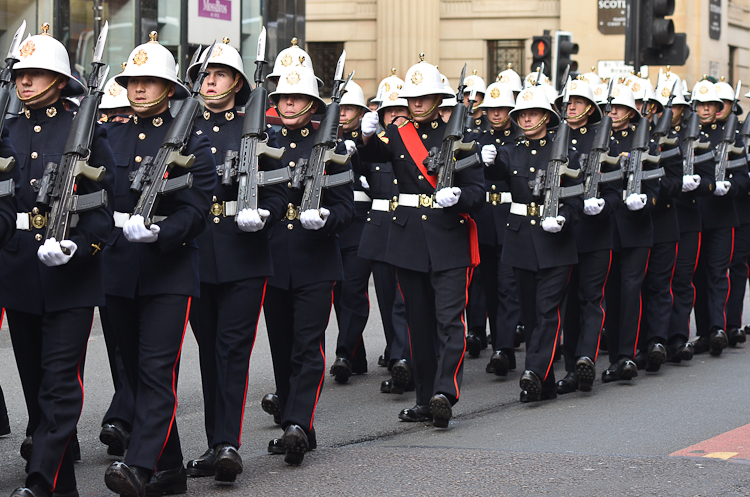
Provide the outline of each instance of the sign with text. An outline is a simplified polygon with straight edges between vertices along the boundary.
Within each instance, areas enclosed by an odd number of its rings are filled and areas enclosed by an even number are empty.
[[[603,79],[610,79],[614,78],[616,82],[620,78],[626,77],[632,73],[633,67],[625,64],[623,60],[599,60],[597,68],[597,74]],[[640,73],[641,71],[641,77],[648,78],[648,66],[641,66]]]
[[[188,43],[194,45],[202,44],[205,48],[215,41],[220,42],[227,36],[230,40],[230,45],[238,49],[240,45],[240,0],[188,0]]]
[[[719,40],[721,36],[721,19],[722,9],[721,0],[709,0],[709,34],[710,38],[715,40]]]
[[[626,0],[598,0],[598,28],[601,33],[607,35],[620,35],[625,34],[626,28]]]

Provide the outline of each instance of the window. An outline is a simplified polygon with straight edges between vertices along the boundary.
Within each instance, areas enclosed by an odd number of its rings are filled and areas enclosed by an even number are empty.
[[[333,88],[333,80],[337,63],[340,56],[344,48],[344,42],[309,42],[307,45],[307,51],[311,58],[315,74],[318,77],[323,81],[324,85],[319,91],[321,98],[329,98]]]
[[[737,58],[738,52],[737,47],[729,45],[729,58],[728,69],[725,81],[733,86],[736,84],[738,57]]]
[[[523,79],[525,75],[524,60],[524,40],[488,40],[488,61],[487,84],[493,83],[499,72],[508,69],[508,64],[512,64],[512,67]]]

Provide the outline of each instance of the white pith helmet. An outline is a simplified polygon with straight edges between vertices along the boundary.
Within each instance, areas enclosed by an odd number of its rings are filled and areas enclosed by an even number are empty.
[[[732,86],[725,82],[724,81],[724,77],[721,77],[721,82],[714,83],[719,97],[723,101],[728,101],[729,103],[724,105],[730,105],[734,102],[735,90]],[[739,114],[744,113],[739,103],[737,105]]]
[[[297,94],[310,96],[314,101],[318,102],[318,108],[315,114],[321,114],[325,112],[326,105],[319,95],[317,80],[313,72],[306,68],[293,66],[282,69],[277,83],[276,90],[268,96],[278,105],[280,96],[287,94]]]
[[[130,107],[130,103],[127,97],[127,90],[117,83],[116,77],[111,77],[104,86],[102,99],[99,108],[102,110],[106,110],[126,107]]]
[[[541,109],[549,112],[549,117],[547,123],[548,128],[557,126],[560,121],[559,116],[552,107],[545,91],[541,86],[531,86],[526,88],[521,92],[516,100],[516,104],[513,110],[510,111],[510,118],[518,125],[518,116],[521,111],[529,109]]]
[[[602,84],[602,80],[600,76],[595,72],[595,67],[592,67],[590,72],[586,73],[580,75],[578,79],[588,84],[593,89],[597,87],[598,85]]]
[[[473,73],[465,78],[464,83],[465,84],[464,93],[469,93],[475,89],[477,93],[485,94],[487,90],[487,86],[484,80],[480,77],[476,75],[477,70],[474,70]]]
[[[243,81],[243,86],[236,95],[235,102],[237,106],[245,105],[251,93],[251,83],[244,71],[244,66],[242,58],[237,50],[229,44],[230,39],[225,37],[221,43],[216,43],[209,59],[209,65],[214,64],[219,64],[227,66],[235,70]],[[206,57],[209,47],[207,47],[202,53],[198,60],[188,68],[188,74],[191,81],[195,81],[199,70]]]
[[[602,105],[607,102],[607,94],[608,84],[602,83],[592,88],[595,103]]]
[[[659,100],[655,98],[655,91],[653,85],[649,79],[642,78],[638,76],[632,75],[626,78],[625,85],[631,89],[635,100],[649,102],[649,106],[653,102],[656,106],[655,113],[661,113],[663,110],[663,105]]]
[[[349,81],[346,86],[344,95],[342,97],[339,103],[341,106],[346,105],[352,105],[364,109],[365,112],[369,111],[369,108],[366,104],[362,88],[355,81]]]
[[[512,87],[508,84],[498,82],[494,82],[487,87],[484,100],[479,106],[479,108],[496,108],[507,107],[511,108],[515,107],[515,99]]]
[[[157,41],[158,34],[153,30],[150,34],[150,41],[134,48],[130,54],[124,71],[115,77],[118,84],[127,89],[128,77],[152,76],[160,78],[175,84],[175,93],[171,98],[176,100],[187,98],[189,93],[179,80],[177,76],[175,60],[171,52]]]
[[[507,69],[499,73],[497,78],[497,82],[502,83],[509,85],[513,92],[519,92],[523,90],[523,84],[520,75],[516,71],[512,69],[512,64],[508,62]]]
[[[410,67],[405,76],[405,85],[399,96],[406,99],[431,95],[437,95],[449,98],[456,95],[445,87],[439,70],[433,65],[424,61],[424,54],[420,54],[420,62]]]
[[[68,82],[61,92],[61,96],[70,96],[81,95],[86,92],[86,87],[72,75],[68,53],[63,44],[47,33],[50,24],[45,22],[42,26],[42,34],[30,36],[19,46],[19,61],[13,65],[13,70],[30,69],[42,69],[54,72],[68,78]]]
[[[524,81],[524,88],[527,88],[531,86],[535,86],[537,82],[536,80],[538,72],[538,70],[535,70],[527,75]],[[546,74],[542,73],[542,80],[539,85],[551,85],[551,80]]]
[[[655,98],[664,106],[668,103],[669,97],[674,86],[674,94],[673,105],[689,105],[683,95],[683,82],[680,77],[673,73],[672,74],[668,67],[667,72],[661,72],[658,79]]]
[[[636,116],[640,115],[640,110],[636,107],[634,95],[631,89],[623,84],[617,84],[613,86],[612,95],[612,105],[619,105],[627,107],[634,111],[635,111]],[[605,100],[606,98],[606,87],[605,89]]]
[[[280,51],[275,60],[273,71],[266,77],[276,85],[283,69],[291,67],[302,68],[307,69],[314,74],[314,70],[311,58],[307,52],[297,46],[298,40],[295,36],[291,41],[291,46]],[[322,80],[316,76],[316,80],[319,87],[324,85]]]
[[[573,97],[579,97],[587,99],[590,103],[594,111],[588,118],[588,124],[593,124],[599,122],[601,119],[601,111],[595,99],[593,90],[591,86],[581,79],[577,79],[571,81],[568,87],[568,98]],[[563,95],[559,95],[555,103],[562,112]],[[572,122],[576,116],[567,116]],[[584,113],[588,112],[588,108]]]
[[[391,68],[391,75],[381,80],[378,86],[375,98],[372,99],[373,102],[380,103],[384,102],[390,99],[390,94],[394,92],[400,92],[404,86],[404,81],[396,75],[396,68]]]
[[[704,77],[704,79],[696,83],[693,88],[691,99],[700,102],[714,102],[719,105],[717,112],[721,110],[724,104],[722,100],[719,97],[715,85]]]

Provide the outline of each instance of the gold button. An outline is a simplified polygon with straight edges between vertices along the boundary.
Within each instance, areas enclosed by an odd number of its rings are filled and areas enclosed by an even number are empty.
[[[536,206],[535,202],[531,202],[530,205],[531,207],[535,207]]]
[[[535,225],[536,223],[536,221],[532,219],[530,223],[531,225]]]
[[[404,155],[400,155],[400,159],[404,159],[405,156]]]
[[[517,170],[515,170],[514,169],[513,174],[517,174]]]
[[[577,145],[577,139],[573,139],[572,138],[571,143],[575,145],[576,143]]]
[[[35,206],[32,210],[32,214],[34,215],[38,215],[39,213],[39,209],[36,207]]]
[[[43,237],[42,236],[41,234],[37,233],[34,238],[35,238],[36,241],[41,242]]]
[[[36,159],[38,157],[38,153],[36,152],[32,152],[31,154],[31,158],[34,159]]]
[[[425,179],[424,178],[424,176],[420,174],[419,176],[418,174],[418,179],[421,180]]]
[[[140,140],[144,140],[146,137],[145,133],[140,133],[138,136],[138,137]]]
[[[396,221],[396,217],[395,216],[391,219],[394,221]]]
[[[220,219],[218,217],[214,217],[213,221],[215,224],[219,224],[220,223]]]
[[[213,129],[214,132],[219,132],[220,128],[218,126],[214,126]]]
[[[669,204],[667,204],[666,207],[669,208],[672,206]]]
[[[376,166],[375,169],[377,171],[381,170],[380,169],[380,166]]]
[[[393,200],[394,202],[398,201],[398,196],[393,196]]]
[[[427,134],[422,134],[422,139],[427,139]]]
[[[294,168],[296,165],[294,161],[290,161],[289,163],[289,167]]]
[[[213,154],[215,154],[217,150],[216,147],[211,147],[211,150]]]
[[[291,223],[290,223],[287,225],[287,229],[290,230],[294,229],[293,228],[293,224]]]
[[[212,201],[213,202],[215,202],[213,203],[217,202],[217,197],[215,196],[213,196]]]
[[[297,147],[296,143],[292,142],[291,144],[290,142],[290,148],[294,149],[295,148]]]
[[[497,202],[496,201],[492,201],[492,205],[495,206],[497,205]]]
[[[135,159],[136,162],[139,163],[142,161],[142,157],[140,156],[136,156]]]
[[[426,215],[422,215],[422,220],[427,220],[427,216]]]
[[[536,155],[537,154],[537,150],[532,150],[531,153],[532,155]]]
[[[532,173],[536,172],[535,171],[535,168],[534,167],[530,167],[529,171]]]
[[[496,143],[500,143],[502,141],[499,139],[500,138],[496,139]]]
[[[465,220],[463,219],[461,219],[459,220],[460,224],[464,224],[465,222]]]
[[[367,220],[368,222],[371,221],[371,218],[368,217]]]
[[[398,184],[397,179],[394,179],[393,182],[394,184]]]
[[[35,125],[33,129],[34,129],[35,132],[39,133],[41,130],[41,126],[39,125]]]
[[[497,186],[493,184],[491,187],[492,190],[495,191],[497,187],[495,187]]]

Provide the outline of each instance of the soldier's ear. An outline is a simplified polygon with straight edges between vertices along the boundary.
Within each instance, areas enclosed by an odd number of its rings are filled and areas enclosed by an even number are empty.
[[[234,93],[236,94],[237,93],[242,89],[244,85],[244,81],[242,78],[238,78],[237,81],[237,83],[234,89]]]
[[[61,90],[65,88],[68,82],[69,78],[64,76],[60,78],[60,80],[56,86],[57,89]]]
[[[312,108],[311,106],[312,114],[314,114],[317,112],[319,104],[317,101],[313,101]]]
[[[170,98],[174,95],[176,91],[175,87],[175,83],[169,83],[170,87],[167,97]]]

